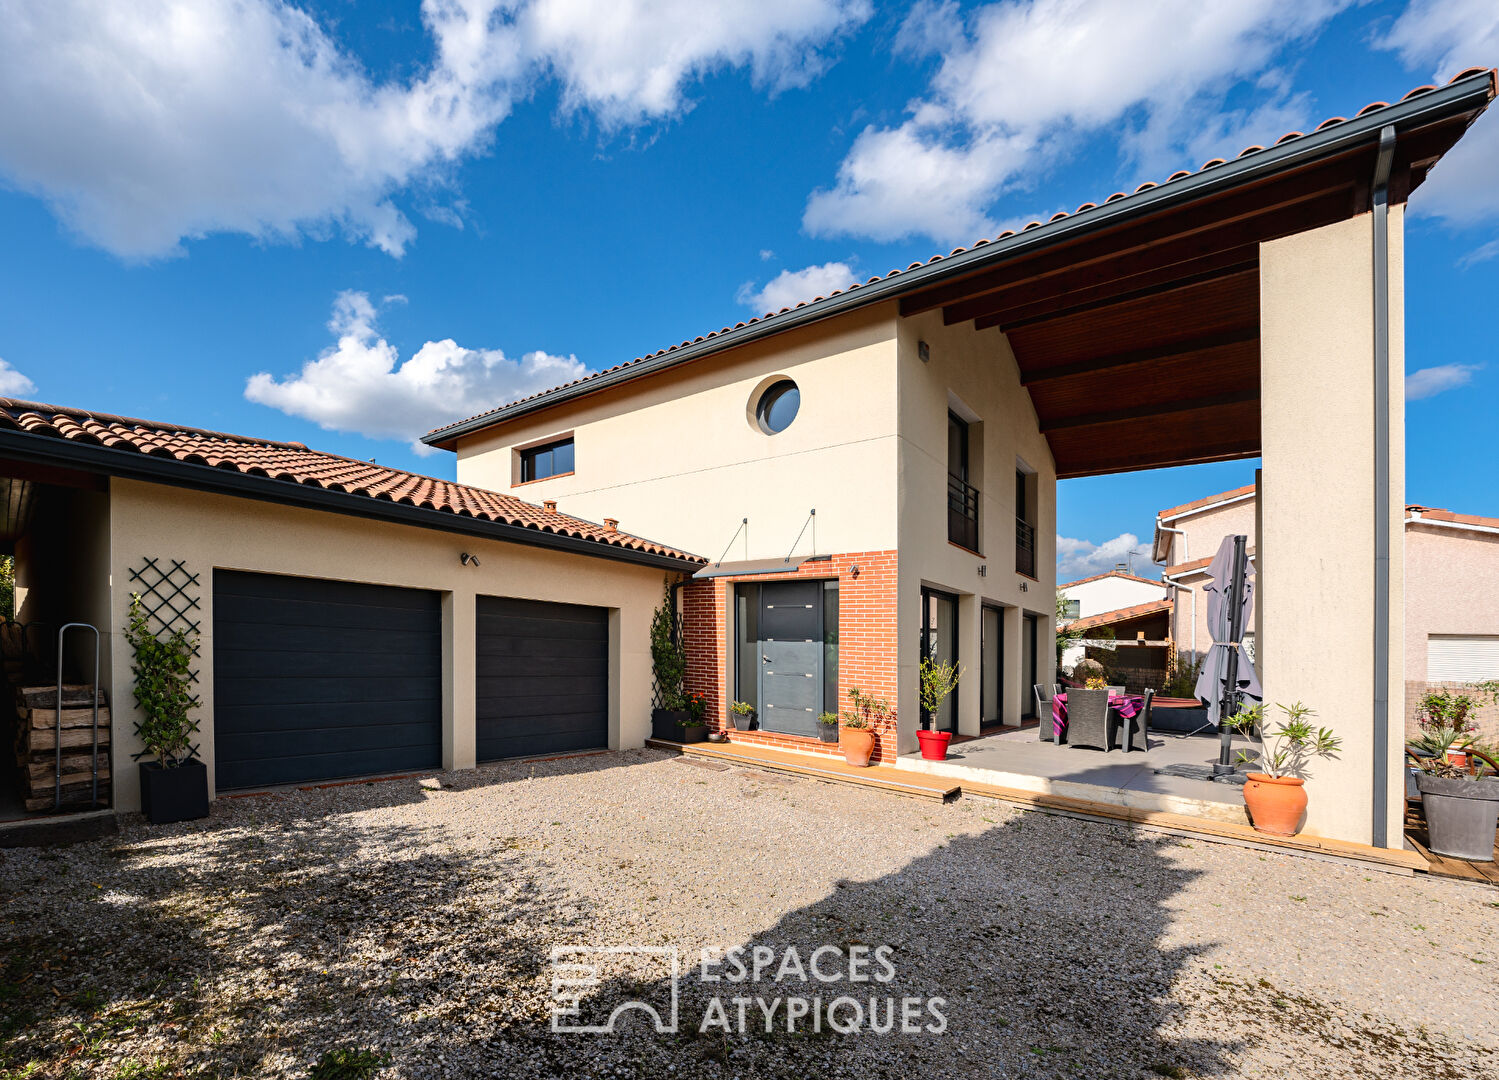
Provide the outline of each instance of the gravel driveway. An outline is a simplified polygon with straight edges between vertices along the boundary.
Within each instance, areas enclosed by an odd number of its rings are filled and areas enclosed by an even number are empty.
[[[329,1050],[348,1054],[344,1071],[318,1070],[318,1077],[900,1077],[1058,1076],[1499,1077],[1499,891],[1423,878],[1408,878],[1011,809],[973,797],[943,805],[636,751],[441,775],[439,791],[409,779],[219,801],[208,821],[156,829],[129,818],[116,837],[57,850],[0,851],[0,1077],[305,1076]],[[614,1035],[552,1033],[552,947],[575,945],[676,947],[684,959],[679,1034],[659,1034],[640,1010],[624,1013]],[[697,958],[708,947],[759,946],[781,966],[792,945],[803,963],[820,947],[839,981],[704,982]],[[580,1018],[604,1017],[619,1000],[669,1002],[669,987],[653,956],[600,960],[603,985],[585,993]],[[746,1031],[699,1023],[731,995],[783,1000],[770,1025],[751,1003]],[[914,999],[917,1033],[872,1033],[883,1000]],[[873,982],[849,983],[845,959],[887,945]],[[786,1030],[787,1002],[814,998],[808,1015]],[[839,994],[857,1001],[867,1023],[851,1032],[853,1007],[828,1005]]]

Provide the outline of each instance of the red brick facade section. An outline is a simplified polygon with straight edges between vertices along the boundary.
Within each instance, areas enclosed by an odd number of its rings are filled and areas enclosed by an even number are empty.
[[[759,731],[734,732],[726,714],[733,699],[729,614],[734,585],[740,581],[762,582],[797,579],[837,579],[839,584],[839,710],[848,707],[848,689],[854,687],[892,703],[891,720],[877,734],[873,761],[893,762],[897,756],[894,709],[897,692],[897,564],[894,550],[835,555],[828,561],[806,562],[790,573],[688,581],[681,591],[681,612],[687,661],[686,690],[704,695],[710,727],[728,732],[730,741],[839,756],[838,746],[814,738]]]

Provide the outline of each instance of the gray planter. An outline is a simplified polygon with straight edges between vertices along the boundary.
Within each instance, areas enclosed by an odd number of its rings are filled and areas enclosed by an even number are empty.
[[[743,714],[730,710],[729,709],[728,716],[734,730],[745,731],[751,730],[755,719],[755,713]]]
[[[1431,851],[1439,854],[1475,862],[1493,862],[1497,827],[1499,823],[1499,778],[1486,778],[1481,780],[1440,778],[1423,771],[1416,774],[1416,783],[1422,797],[1422,804],[1428,827]]]

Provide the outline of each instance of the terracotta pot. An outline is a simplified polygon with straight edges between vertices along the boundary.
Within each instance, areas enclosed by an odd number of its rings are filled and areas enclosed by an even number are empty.
[[[933,731],[922,729],[917,732],[921,755],[924,759],[941,761],[946,759],[948,748],[953,735],[949,732]]]
[[[1308,802],[1303,779],[1292,777],[1275,778],[1261,773],[1250,772],[1244,786],[1244,798],[1255,830],[1275,835],[1292,836],[1296,834]]]
[[[851,765],[861,767],[868,767],[874,747],[874,734],[872,730],[842,727],[839,734],[839,745],[844,754],[846,762]]]

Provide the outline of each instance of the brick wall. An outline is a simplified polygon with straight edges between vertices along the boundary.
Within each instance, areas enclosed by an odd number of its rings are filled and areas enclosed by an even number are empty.
[[[710,726],[729,732],[729,740],[838,756],[838,746],[817,739],[759,731],[735,732],[726,717],[733,687],[728,636],[730,632],[729,611],[733,587],[737,581],[764,582],[802,578],[839,579],[839,706],[848,705],[847,690],[855,686],[894,705],[897,697],[896,552],[881,550],[832,556],[830,561],[804,563],[793,573],[690,581],[681,591],[681,612],[687,660],[686,690],[704,695]],[[889,723],[877,736],[873,760],[892,763],[897,755],[894,712]]]
[[[1466,691],[1480,704],[1472,712],[1469,719],[1476,729],[1475,733],[1479,741],[1491,744],[1499,744],[1499,705],[1489,704],[1487,695],[1477,691],[1471,684],[1416,681],[1407,681],[1405,695],[1405,729],[1408,738],[1420,733],[1417,717],[1421,697],[1429,691],[1444,689]]]

